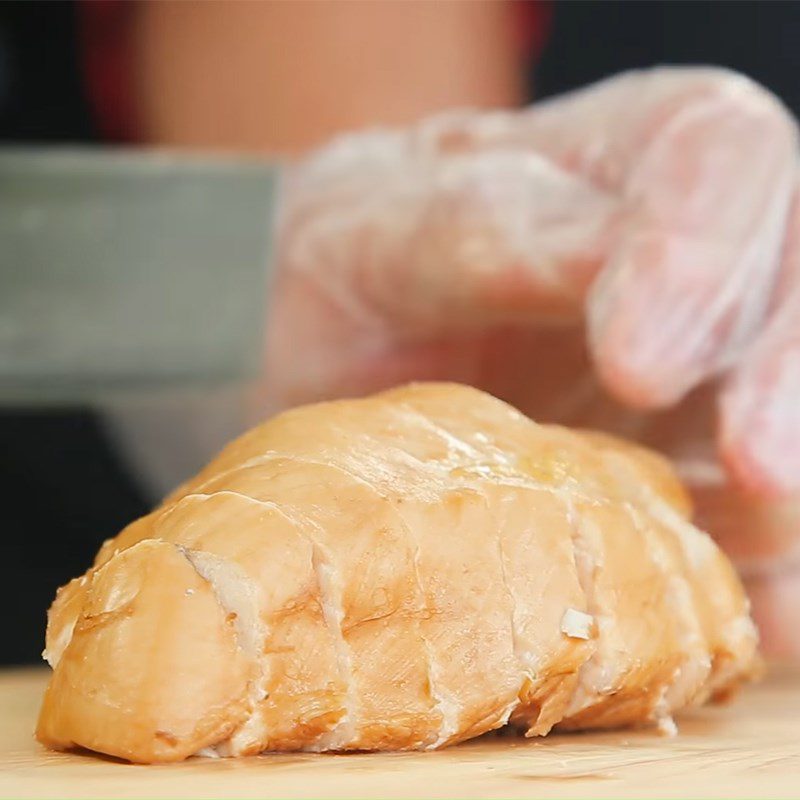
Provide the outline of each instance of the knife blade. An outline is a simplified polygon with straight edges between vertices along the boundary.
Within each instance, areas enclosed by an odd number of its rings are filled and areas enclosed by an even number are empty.
[[[177,155],[173,153],[98,149],[5,147],[0,150],[0,403],[79,403],[121,392],[215,385],[245,380],[258,374],[262,355],[278,165],[265,160]]]

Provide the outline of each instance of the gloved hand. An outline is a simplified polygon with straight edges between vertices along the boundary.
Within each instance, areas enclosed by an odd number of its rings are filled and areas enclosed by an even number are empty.
[[[773,96],[744,77],[717,69],[677,68],[629,73],[517,113],[448,113],[405,131],[375,131],[343,138],[301,164],[287,182],[269,338],[267,386],[272,407],[332,396],[357,394],[410,379],[449,379],[472,383],[512,402],[537,420],[605,429],[657,447],[673,458],[696,497],[699,523],[712,531],[743,571],[769,652],[800,655],[800,213],[797,136],[793,119]]]

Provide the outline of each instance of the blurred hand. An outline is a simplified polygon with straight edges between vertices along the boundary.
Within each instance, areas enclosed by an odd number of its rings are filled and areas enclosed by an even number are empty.
[[[628,73],[573,94],[513,113],[455,113],[431,119],[410,130],[369,132],[341,139],[299,166],[287,180],[274,299],[270,320],[267,386],[273,407],[327,397],[362,393],[411,379],[450,379],[477,385],[515,404],[538,421],[600,428],[652,445],[671,456],[696,497],[699,522],[716,536],[743,572],[768,652],[800,655],[800,210],[795,122],[775,98],[745,78],[721,70],[691,68]]]

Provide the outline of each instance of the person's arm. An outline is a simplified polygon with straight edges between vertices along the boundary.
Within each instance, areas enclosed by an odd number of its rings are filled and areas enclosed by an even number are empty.
[[[509,2],[317,2],[175,2],[141,3],[135,20],[132,49],[138,115],[145,141],[182,147],[240,149],[252,151],[296,152],[321,143],[336,133],[365,126],[404,124],[437,110],[461,106],[489,108],[519,105],[524,99],[524,50],[522,46],[520,6]]]

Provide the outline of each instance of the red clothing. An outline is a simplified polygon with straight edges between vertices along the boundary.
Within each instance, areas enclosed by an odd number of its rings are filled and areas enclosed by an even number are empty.
[[[136,8],[134,3],[115,0],[83,0],[79,5],[79,33],[83,73],[88,101],[99,133],[106,139],[113,142],[132,142],[137,140],[137,132],[135,94],[131,60],[130,40],[127,34]]]
[[[549,36],[552,22],[552,5],[551,0],[525,0],[517,4],[521,20],[519,28],[520,44],[533,60],[537,60],[541,56]]]

